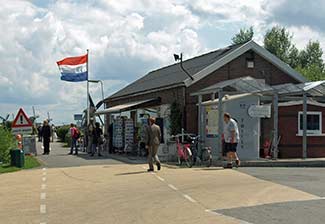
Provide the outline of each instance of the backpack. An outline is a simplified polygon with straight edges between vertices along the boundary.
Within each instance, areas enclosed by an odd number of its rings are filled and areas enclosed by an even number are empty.
[[[74,136],[72,136],[76,139],[80,138],[80,132],[76,127],[74,130]]]

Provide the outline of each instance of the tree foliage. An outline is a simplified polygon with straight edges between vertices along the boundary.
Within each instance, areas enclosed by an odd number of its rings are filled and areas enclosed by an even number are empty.
[[[170,121],[170,125],[171,135],[175,135],[181,133],[182,115],[179,103],[178,103],[175,101],[174,101],[171,106],[170,109],[170,115],[169,117]]]
[[[280,26],[276,26],[271,29],[267,31],[264,37],[264,45],[265,49],[266,49],[283,61],[289,64],[290,60],[289,61],[291,49],[292,50],[294,50],[292,43],[292,36],[286,29],[286,28]]]
[[[295,69],[303,75],[309,80],[313,81],[325,79],[325,69],[324,62],[322,58],[323,54],[323,51],[320,45],[319,41],[314,41],[310,40],[307,45],[303,50],[299,51],[296,46],[292,43],[293,35],[284,27],[278,26],[274,26],[265,33],[264,40],[264,48]],[[239,33],[235,35],[232,39],[232,43],[242,43],[250,40],[254,34],[252,26],[248,29],[241,29]]]
[[[0,161],[4,163],[9,163],[10,159],[10,150],[14,148],[15,146],[15,140],[12,134],[11,133],[6,127],[0,126]]]
[[[232,44],[241,44],[249,41],[252,40],[252,39],[254,35],[254,31],[252,25],[250,28],[246,29],[244,28],[240,29],[239,33],[236,34],[232,39]]]

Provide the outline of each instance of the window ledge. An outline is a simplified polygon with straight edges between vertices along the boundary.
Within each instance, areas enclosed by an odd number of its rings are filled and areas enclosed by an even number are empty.
[[[325,133],[317,134],[309,134],[311,133],[307,134],[307,136],[316,137],[321,137],[325,136]],[[303,136],[302,132],[301,134],[299,133],[295,135],[301,137]]]

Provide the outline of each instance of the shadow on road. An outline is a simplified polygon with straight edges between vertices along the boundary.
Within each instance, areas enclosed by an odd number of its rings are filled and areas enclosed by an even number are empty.
[[[138,171],[137,172],[133,172],[121,173],[115,175],[117,176],[132,175],[147,173],[146,171]]]

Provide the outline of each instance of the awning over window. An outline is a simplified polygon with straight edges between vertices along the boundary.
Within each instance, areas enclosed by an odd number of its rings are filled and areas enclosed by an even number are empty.
[[[99,111],[95,112],[95,115],[99,115],[113,113],[119,113],[125,111],[136,109],[141,107],[142,106],[149,106],[150,103],[158,103],[160,102],[160,98],[152,98],[154,99],[149,99],[140,101],[136,101],[125,104],[123,104],[112,107]]]

